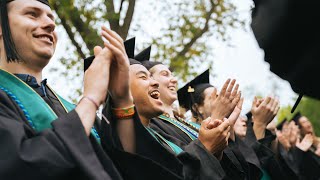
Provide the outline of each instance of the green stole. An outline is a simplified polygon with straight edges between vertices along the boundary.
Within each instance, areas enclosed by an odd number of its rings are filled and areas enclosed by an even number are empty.
[[[186,125],[178,121],[179,120],[172,119],[164,115],[160,115],[159,118],[162,120],[166,121],[175,126],[181,130],[183,132],[192,140],[194,140],[198,138],[198,132],[197,132],[194,130],[190,128]]]
[[[10,98],[17,103],[17,104],[23,112],[30,125],[36,132],[40,132],[45,129],[52,128],[51,123],[58,118],[58,117],[52,109],[43,99],[38,93],[34,91],[31,87],[14,75],[4,70],[0,69],[0,89],[7,93]],[[67,113],[71,111],[75,108],[74,104],[68,102],[58,95],[48,86],[48,87],[53,93],[57,98]],[[101,141],[95,129],[92,127],[91,132],[99,143]]]
[[[178,146],[170,141],[165,139],[165,138],[158,133],[156,131],[149,127],[145,127],[152,136],[163,146],[163,143],[167,144],[176,155],[177,155],[184,151]]]

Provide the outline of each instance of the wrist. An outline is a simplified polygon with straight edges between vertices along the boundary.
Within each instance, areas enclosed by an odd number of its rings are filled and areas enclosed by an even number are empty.
[[[131,105],[131,106],[123,108],[112,108],[112,111],[115,117],[120,120],[123,119],[132,119],[135,113],[134,105]]]
[[[113,101],[112,103],[114,108],[118,108],[129,107],[133,105],[134,105],[132,96],[130,95],[126,96],[124,97],[126,98],[115,98],[111,101]]]
[[[259,128],[263,128],[266,129],[267,125],[267,124],[262,121],[258,121],[260,120],[256,118],[254,118],[253,126],[255,126]]]
[[[83,96],[80,100],[78,104],[80,104],[83,100],[87,101],[87,102],[92,104],[95,108],[95,110],[98,110],[100,106],[100,103],[93,98],[94,97],[88,96]]]

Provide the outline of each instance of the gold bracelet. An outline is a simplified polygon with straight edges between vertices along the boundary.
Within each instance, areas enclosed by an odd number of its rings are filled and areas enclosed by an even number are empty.
[[[135,107],[133,104],[132,106],[125,108],[112,108],[113,113],[115,116],[116,117],[119,119],[127,119],[132,118],[135,112],[134,107]]]

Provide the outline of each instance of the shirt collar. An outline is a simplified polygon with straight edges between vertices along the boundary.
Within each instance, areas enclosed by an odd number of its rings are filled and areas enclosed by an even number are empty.
[[[26,74],[15,74],[15,76],[16,76],[30,86],[34,88],[40,87],[40,86],[37,82],[36,78],[33,76]],[[46,85],[47,81],[47,79],[44,79],[41,83],[41,84]]]

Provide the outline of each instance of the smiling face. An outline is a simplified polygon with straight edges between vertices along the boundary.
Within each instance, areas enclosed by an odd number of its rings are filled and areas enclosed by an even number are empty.
[[[160,101],[159,83],[153,79],[151,78],[150,73],[144,66],[137,64],[135,64],[130,66],[130,87],[134,102],[138,112],[138,114],[149,119],[157,116],[162,114],[163,112],[163,104],[161,100]]]
[[[176,99],[177,101],[177,80],[173,75],[171,71],[169,70],[167,66],[161,64],[157,64],[159,65],[156,65],[149,70],[151,73],[154,79],[159,82],[160,87],[159,88],[161,95],[161,99],[163,102],[164,103],[171,106]]]
[[[34,0],[15,0],[7,4],[8,9],[8,13],[9,25],[11,30],[12,38],[22,61],[28,65],[35,66],[41,68],[45,67],[54,53],[57,41],[57,36],[54,30],[55,26],[54,18],[50,7],[38,1]]]
[[[304,116],[303,116],[299,118],[299,122],[301,133],[303,136],[307,134],[314,134],[313,126],[312,125],[308,118]]]

